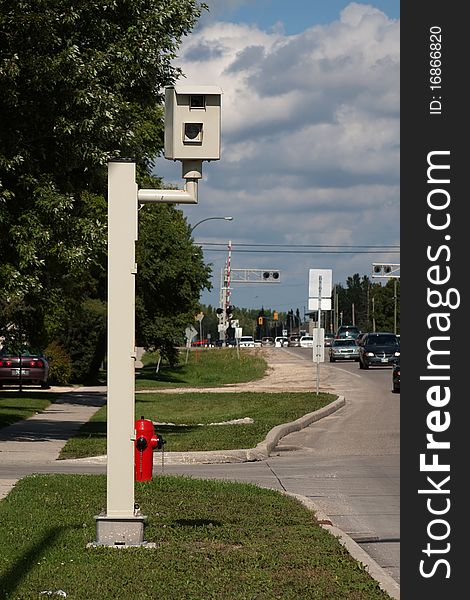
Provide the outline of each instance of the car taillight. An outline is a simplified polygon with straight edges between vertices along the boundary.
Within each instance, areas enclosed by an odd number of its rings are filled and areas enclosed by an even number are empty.
[[[4,361],[5,360],[0,360],[0,367],[8,367],[12,366],[12,361],[8,360]]]
[[[26,364],[31,367],[37,367],[42,368],[44,365],[44,363],[42,359],[31,359],[33,360],[29,360]]]

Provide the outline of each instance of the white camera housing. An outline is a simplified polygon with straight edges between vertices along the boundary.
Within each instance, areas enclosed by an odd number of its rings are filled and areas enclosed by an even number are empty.
[[[174,85],[165,88],[165,120],[164,153],[166,159],[175,160],[220,160],[221,101],[222,90],[216,86],[202,86]]]

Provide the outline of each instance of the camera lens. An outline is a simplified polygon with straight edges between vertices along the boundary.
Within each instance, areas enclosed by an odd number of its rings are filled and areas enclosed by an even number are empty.
[[[198,123],[185,123],[184,135],[186,140],[195,141],[201,141],[197,138],[200,138],[202,130],[202,124]]]

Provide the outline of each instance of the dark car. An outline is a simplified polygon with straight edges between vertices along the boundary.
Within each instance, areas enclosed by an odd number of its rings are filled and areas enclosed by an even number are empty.
[[[356,342],[359,346],[367,332],[361,332],[356,338]]]
[[[392,392],[395,393],[399,393],[400,391],[400,360],[398,359],[395,363],[393,367],[392,374]]]
[[[334,339],[329,350],[329,358],[330,362],[334,362],[337,360],[350,360],[359,361],[359,348],[356,343],[354,339],[343,338],[345,339]]]
[[[387,332],[380,332],[376,333],[367,333],[360,342],[359,349],[359,364],[361,369],[367,369],[371,366],[384,366],[393,365],[400,356],[400,346],[395,334]]]
[[[0,349],[0,387],[5,384],[11,384],[15,385],[30,384],[40,385],[44,389],[49,388],[48,380],[49,370],[49,365],[47,360],[42,352],[38,352],[28,348],[23,348],[21,352],[15,352],[11,351],[7,348]]]

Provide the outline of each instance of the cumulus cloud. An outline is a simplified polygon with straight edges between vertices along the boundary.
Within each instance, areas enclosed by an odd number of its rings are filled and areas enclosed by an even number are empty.
[[[264,32],[253,26],[209,20],[184,41],[178,62],[185,74],[185,83],[218,85],[223,89],[222,160],[208,166],[200,189],[205,202],[184,211],[190,221],[221,213],[235,216],[230,228],[232,240],[262,243],[305,243],[382,244],[398,244],[399,237],[399,23],[370,5],[351,3],[329,25],[313,26],[296,35],[285,36],[281,31]],[[352,273],[348,270],[358,265],[356,272],[368,275],[374,257],[330,256],[335,281],[343,281]],[[285,265],[293,279],[300,259],[294,255]],[[261,254],[242,258],[253,263],[265,260]]]

